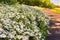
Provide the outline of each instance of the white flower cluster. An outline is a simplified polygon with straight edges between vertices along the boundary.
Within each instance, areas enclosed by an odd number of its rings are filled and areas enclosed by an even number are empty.
[[[22,39],[22,40],[29,40],[28,38],[29,38],[30,36],[35,36],[37,40],[40,40],[40,38],[42,38],[42,32],[40,32],[40,28],[39,27],[40,24],[39,24],[41,20],[45,23],[43,25],[47,25],[47,22],[48,22],[48,17],[45,17],[45,15],[40,11],[25,5],[20,5],[18,4],[18,5],[6,5],[6,4],[0,4],[0,38],[9,38],[9,39],[12,39],[13,38],[13,39],[19,39],[19,40]],[[41,25],[42,25],[42,24]]]

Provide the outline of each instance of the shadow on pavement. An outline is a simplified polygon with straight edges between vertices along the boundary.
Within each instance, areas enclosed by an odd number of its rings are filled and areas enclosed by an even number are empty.
[[[60,40],[60,28],[58,28],[56,27],[55,23],[59,23],[59,22],[51,20],[50,21],[49,27],[50,26],[49,32],[51,33],[51,34],[47,36],[46,35],[46,40]],[[53,27],[53,26],[57,28],[51,28]],[[59,24],[58,26],[60,27]]]

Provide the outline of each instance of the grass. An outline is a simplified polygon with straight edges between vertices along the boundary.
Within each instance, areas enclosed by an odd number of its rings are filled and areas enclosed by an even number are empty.
[[[50,10],[52,11],[50,12],[53,12],[59,14],[60,14],[60,8],[55,8]]]
[[[55,13],[60,14],[60,8],[56,8],[58,7],[51,9],[50,10],[50,11]],[[47,8],[41,7],[33,6],[33,7],[38,9],[41,10],[39,9],[44,10],[42,11],[49,9]]]
[[[60,8],[52,8],[54,9],[50,9],[50,11],[55,13],[60,14]],[[38,6],[38,9],[45,10],[47,10],[47,8],[41,7],[39,8]]]

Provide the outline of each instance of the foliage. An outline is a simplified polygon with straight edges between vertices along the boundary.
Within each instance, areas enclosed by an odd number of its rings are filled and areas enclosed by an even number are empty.
[[[47,0],[18,0],[19,3],[21,3],[34,6],[40,6],[48,8],[54,8],[54,4],[51,3],[50,0],[45,1]]]
[[[50,0],[45,1],[47,0],[0,0],[0,2],[2,2],[8,4],[14,4],[18,2],[21,4],[24,4],[34,6],[40,6],[48,8],[54,8],[55,5],[50,2]]]
[[[10,4],[14,4],[17,3],[17,0],[0,0],[0,3]]]
[[[10,40],[8,39],[15,40],[29,40],[27,39],[31,40],[30,39],[33,40],[35,38],[38,40],[45,40],[45,36],[48,34],[47,29],[48,29],[47,26],[49,20],[47,19],[49,19],[46,15],[45,16],[41,10],[38,10],[34,8],[30,7],[26,5],[19,5],[21,4],[14,5],[0,4],[0,36],[1,40],[2,40],[3,37],[4,39],[5,40]],[[31,38],[32,38],[33,39],[31,39]]]

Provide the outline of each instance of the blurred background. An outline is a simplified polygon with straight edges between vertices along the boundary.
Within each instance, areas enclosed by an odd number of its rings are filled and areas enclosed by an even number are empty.
[[[32,6],[36,7],[35,6],[39,7],[43,10],[46,10],[47,8],[51,10],[50,11],[55,13],[60,14],[60,1],[58,0],[17,0],[20,4],[24,4]]]

